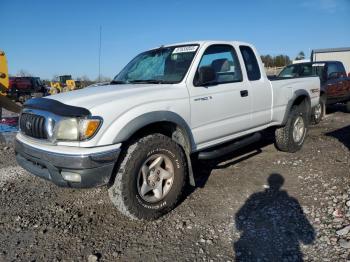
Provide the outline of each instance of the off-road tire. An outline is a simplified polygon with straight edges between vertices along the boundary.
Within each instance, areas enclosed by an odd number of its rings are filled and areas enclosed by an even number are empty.
[[[158,218],[172,210],[178,202],[182,195],[187,179],[187,166],[184,154],[181,147],[168,137],[161,134],[152,134],[139,139],[128,146],[127,150],[122,157],[121,163],[119,167],[113,184],[108,190],[111,201],[122,214],[132,219],[141,220],[153,220]],[[137,188],[137,178],[144,161],[153,154],[164,154],[170,159],[174,167],[174,178],[172,186],[165,198],[156,203],[150,203],[144,200],[140,195]]]
[[[275,130],[275,145],[277,149],[284,152],[288,152],[293,153],[301,149],[306,137],[308,129],[308,115],[305,106],[301,105],[296,105],[292,107],[286,125]],[[301,142],[295,142],[293,136],[293,128],[295,122],[300,115],[304,121],[305,129]]]
[[[321,114],[319,118],[316,118],[314,112],[315,107],[314,110],[313,108],[311,119],[311,123],[317,125],[315,124],[319,124],[323,119],[325,115],[326,111],[326,98],[324,95],[320,97],[320,101],[319,103],[321,106]]]

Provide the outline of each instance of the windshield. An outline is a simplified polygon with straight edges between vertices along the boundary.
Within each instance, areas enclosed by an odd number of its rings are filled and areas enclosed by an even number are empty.
[[[303,77],[312,76],[319,76],[321,79],[324,66],[324,64],[320,63],[304,63],[306,64],[299,63],[301,64],[296,64],[290,65],[286,67],[282,70],[278,76],[278,77],[283,78]]]
[[[198,48],[198,45],[189,45],[185,46],[179,46],[163,47],[142,53],[137,56],[116,76],[112,82],[112,84],[137,83],[177,83],[181,82],[188,70]]]
[[[285,78],[297,77],[298,76],[299,66],[300,65],[295,64],[294,65],[290,65],[286,67],[282,70],[278,76],[278,77]]]

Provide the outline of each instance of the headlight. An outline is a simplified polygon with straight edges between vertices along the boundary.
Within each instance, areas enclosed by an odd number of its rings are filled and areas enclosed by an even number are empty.
[[[78,119],[72,118],[71,119],[67,119],[61,120],[58,124],[57,130],[56,137],[58,140],[79,140],[79,134]]]
[[[59,140],[80,141],[88,139],[92,137],[96,133],[99,128],[101,124],[102,120],[98,118],[85,119],[71,118],[66,118],[68,119],[63,119],[57,123],[56,134],[56,139]]]

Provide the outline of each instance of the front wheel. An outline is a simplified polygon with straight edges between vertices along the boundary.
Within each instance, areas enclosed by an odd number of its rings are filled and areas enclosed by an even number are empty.
[[[144,137],[138,140],[129,146],[120,166],[113,185],[109,189],[109,195],[111,200],[120,212],[133,219],[146,220],[151,220],[156,219],[165,214],[174,208],[181,196],[186,182],[187,167],[185,157],[183,152],[179,145],[166,136],[159,134],[153,134]]]
[[[290,113],[289,117],[285,126],[276,129],[275,134],[275,145],[280,151],[289,152],[293,153],[300,150],[305,140],[306,135],[308,130],[308,120],[307,111],[304,106],[293,106]]]

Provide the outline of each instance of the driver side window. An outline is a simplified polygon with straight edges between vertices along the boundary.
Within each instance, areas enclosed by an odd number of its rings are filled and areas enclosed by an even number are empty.
[[[199,71],[202,68],[208,67],[214,70],[215,75],[215,79],[212,83],[218,84],[236,82],[242,81],[242,75],[240,65],[235,51],[233,47],[229,45],[212,45],[207,48],[202,57],[196,74],[194,83],[198,83],[197,82]]]

